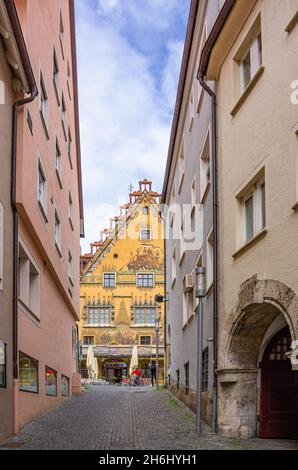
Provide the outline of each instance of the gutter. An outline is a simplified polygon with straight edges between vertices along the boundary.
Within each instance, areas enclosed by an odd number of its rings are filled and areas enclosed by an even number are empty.
[[[179,80],[174,113],[172,125],[166,166],[163,186],[161,203],[165,203],[169,179],[169,175],[172,163],[176,138],[183,99],[188,66],[190,56],[192,47],[193,39],[196,23],[196,21],[200,0],[192,0],[191,2],[190,11],[187,28],[186,38],[183,52],[182,61]]]
[[[72,63],[73,73],[74,107],[75,119],[76,141],[76,147],[77,163],[79,202],[80,228],[80,237],[85,238],[84,223],[83,193],[82,180],[81,155],[80,135],[79,114],[78,91],[77,59],[76,40],[75,15],[75,11],[74,0],[69,0],[70,20],[70,26],[72,49]]]
[[[15,5],[13,0],[4,0],[9,17],[22,61],[22,64],[26,74],[30,90],[30,97],[16,101],[13,106],[12,121],[11,177],[11,204],[13,212],[13,376],[14,380],[18,380],[19,375],[18,370],[18,254],[18,213],[16,199],[17,155],[17,129],[19,108],[33,101],[38,94],[37,88],[27,49],[25,43],[18,17]]]
[[[213,305],[213,371],[212,404],[212,432],[216,434],[217,428],[218,391],[217,377],[218,359],[218,327],[219,305],[219,290],[220,286],[219,271],[219,208],[218,185],[218,150],[217,133],[218,129],[217,114],[217,98],[216,94],[207,84],[204,80],[213,48],[237,0],[226,0],[226,1],[218,17],[202,50],[200,62],[197,77],[204,90],[210,95],[212,104],[212,118],[211,122],[212,126],[212,177],[213,199],[213,223],[214,245],[213,270],[214,274]]]

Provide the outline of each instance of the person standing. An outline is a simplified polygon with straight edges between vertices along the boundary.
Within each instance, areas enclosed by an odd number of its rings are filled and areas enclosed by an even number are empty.
[[[151,382],[151,386],[153,387],[156,382],[156,366],[155,361],[151,361],[153,362],[150,362],[149,366]]]

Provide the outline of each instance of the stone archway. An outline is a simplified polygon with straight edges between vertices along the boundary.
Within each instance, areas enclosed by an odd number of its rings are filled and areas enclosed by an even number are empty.
[[[221,331],[218,376],[218,392],[219,400],[218,419],[219,431],[224,435],[243,437],[255,437],[257,428],[257,392],[258,354],[265,334],[272,322],[282,313],[289,328],[292,340],[297,340],[298,334],[298,297],[292,289],[279,281],[262,279],[258,274],[246,281],[241,285],[236,309],[228,315]]]

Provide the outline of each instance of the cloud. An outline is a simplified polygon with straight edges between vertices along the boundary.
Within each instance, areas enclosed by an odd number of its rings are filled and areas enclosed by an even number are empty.
[[[123,201],[127,200],[129,183],[137,186],[139,179],[146,177],[152,179],[156,189],[161,190],[162,181],[166,158],[173,108],[175,99],[188,6],[184,12],[184,26],[177,30],[174,26],[181,25],[181,3],[189,3],[178,1],[144,0],[140,3],[134,0],[77,0],[77,30],[80,114],[86,238],[82,243],[83,251],[87,251],[90,242],[99,239],[99,231],[108,225],[111,210],[105,212],[101,210],[101,204],[112,204],[116,209],[119,197]]]

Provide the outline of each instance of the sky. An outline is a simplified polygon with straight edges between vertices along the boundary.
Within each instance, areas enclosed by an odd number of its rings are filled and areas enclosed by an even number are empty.
[[[90,242],[100,239],[100,231],[109,226],[109,218],[119,214],[119,205],[128,202],[129,185],[138,190],[138,180],[145,178],[153,180],[153,190],[161,191],[166,161],[180,68],[189,10],[190,0],[76,0],[76,8],[80,120],[85,222],[85,239],[81,240],[82,252],[88,252]]]

